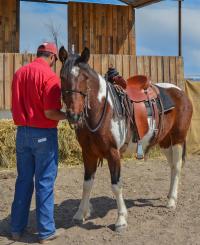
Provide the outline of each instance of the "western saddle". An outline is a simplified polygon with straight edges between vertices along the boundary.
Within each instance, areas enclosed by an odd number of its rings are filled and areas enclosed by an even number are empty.
[[[136,75],[131,77],[126,81],[121,77],[125,83],[123,81],[123,87],[121,84],[121,80],[113,78],[114,84],[124,89],[132,103],[133,111],[130,115],[132,115],[132,121],[135,133],[134,134],[133,142],[137,143],[137,153],[136,157],[141,160],[144,156],[141,143],[141,140],[148,131],[149,129],[148,116],[152,117],[150,125],[152,125],[154,132],[154,137],[153,141],[155,142],[160,132],[162,125],[163,106],[161,101],[158,87],[152,84],[150,80],[146,76],[142,75]]]
[[[140,141],[148,131],[149,129],[148,117],[150,114],[152,121],[152,125],[155,124],[154,135],[154,141],[156,141],[156,137],[157,138],[161,128],[161,120],[162,122],[160,115],[162,115],[158,109],[158,105],[157,104],[159,99],[159,103],[161,103],[160,99],[159,98],[159,91],[157,87],[153,85],[149,79],[146,76],[142,75],[135,75],[137,76],[130,77],[127,81],[126,91],[129,97],[133,103],[133,110],[134,120],[136,125],[137,131],[137,137],[135,141],[138,145],[137,153],[136,157],[141,160],[144,156],[142,148]],[[149,114],[148,112],[147,108],[148,110],[149,108]],[[162,104],[161,107],[162,109]]]

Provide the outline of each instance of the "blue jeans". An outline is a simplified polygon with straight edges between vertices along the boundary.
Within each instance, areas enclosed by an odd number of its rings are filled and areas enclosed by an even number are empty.
[[[36,214],[37,226],[40,240],[48,237],[55,233],[54,210],[54,183],[57,175],[58,159],[58,147],[57,128],[49,129],[36,128],[20,126],[17,129],[16,143],[17,171],[18,175],[16,180],[14,200],[12,204],[11,213],[11,232],[23,233],[27,225],[28,221],[29,212],[35,181],[36,205]]]

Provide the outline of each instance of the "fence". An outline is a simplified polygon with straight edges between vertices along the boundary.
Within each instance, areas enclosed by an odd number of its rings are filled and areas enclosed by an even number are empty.
[[[120,55],[98,54],[92,54],[90,57],[89,63],[97,72],[104,75],[110,65],[114,66],[125,79],[133,75],[138,74],[144,74],[150,77],[154,83],[161,82],[168,82],[173,83],[177,85],[182,88],[184,88],[184,76],[183,61],[182,57],[166,56],[142,56]],[[25,64],[35,59],[35,54],[5,53],[0,53],[0,110],[5,110],[10,109],[11,87],[12,78],[15,71]],[[59,75],[61,65],[58,61],[53,70]]]

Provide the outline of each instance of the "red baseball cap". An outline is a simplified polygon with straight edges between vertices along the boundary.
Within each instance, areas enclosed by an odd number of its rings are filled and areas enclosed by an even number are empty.
[[[43,43],[39,46],[37,51],[48,52],[49,52],[55,55],[58,60],[58,56],[57,47],[55,43],[47,42],[45,42]]]

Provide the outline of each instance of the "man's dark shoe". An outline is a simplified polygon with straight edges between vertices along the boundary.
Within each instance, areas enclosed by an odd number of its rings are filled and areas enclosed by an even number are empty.
[[[11,234],[12,240],[17,241],[19,241],[21,239],[22,235],[21,233],[16,232],[12,232]]]
[[[51,241],[56,239],[62,235],[64,234],[65,230],[66,229],[59,229],[57,230],[56,231],[56,232],[50,236],[44,239],[39,239],[39,243],[41,244],[45,244]]]

